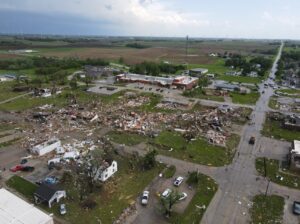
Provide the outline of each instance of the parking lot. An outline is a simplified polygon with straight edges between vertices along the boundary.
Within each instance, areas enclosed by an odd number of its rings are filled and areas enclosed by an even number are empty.
[[[147,189],[150,193],[148,204],[145,206],[141,205],[141,197],[137,198],[138,201],[137,206],[137,217],[133,223],[139,224],[144,223],[142,224],[164,223],[162,218],[163,216],[162,211],[160,205],[160,195],[168,188],[179,193],[185,192],[188,196],[183,200],[178,202],[174,206],[172,210],[177,213],[183,213],[192,199],[195,193],[195,190],[191,188],[185,183],[187,174],[183,172],[177,171],[173,178],[169,178],[167,179],[163,177],[159,177],[155,178],[151,184],[149,185]],[[174,186],[174,179],[179,176],[185,177],[183,181],[179,187]]]

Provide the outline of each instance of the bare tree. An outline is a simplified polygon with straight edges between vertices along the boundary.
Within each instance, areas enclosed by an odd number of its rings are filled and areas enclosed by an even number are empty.
[[[161,197],[161,203],[163,211],[166,216],[166,217],[170,217],[172,212],[172,208],[179,200],[181,196],[180,195],[177,191],[173,191],[166,197]]]

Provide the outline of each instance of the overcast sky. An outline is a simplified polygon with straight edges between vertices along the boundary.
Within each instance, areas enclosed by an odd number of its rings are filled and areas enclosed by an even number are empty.
[[[300,0],[0,0],[0,33],[16,33],[92,35],[159,36],[171,36],[212,37],[243,38],[300,39]]]

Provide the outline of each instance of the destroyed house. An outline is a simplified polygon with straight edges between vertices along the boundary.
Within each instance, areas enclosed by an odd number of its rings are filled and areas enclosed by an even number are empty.
[[[46,203],[50,209],[52,205],[55,202],[59,203],[59,202],[62,198],[66,198],[66,191],[62,190],[57,186],[55,185],[45,184],[41,184],[38,188],[34,194],[35,203],[39,204],[42,203]]]
[[[284,123],[284,127],[288,129],[300,131],[300,116],[294,115],[290,116],[289,116],[285,119]]]
[[[300,141],[296,140],[295,139],[292,143],[292,144],[289,156],[290,160],[290,165],[291,169],[295,170],[300,171]]]
[[[96,178],[101,181],[104,182],[109,179],[112,175],[118,171],[117,161],[104,161],[104,163],[99,169],[97,172]]]

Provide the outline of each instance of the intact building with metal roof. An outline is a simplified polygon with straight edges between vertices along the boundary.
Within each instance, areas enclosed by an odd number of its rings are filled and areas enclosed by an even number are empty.
[[[3,188],[1,189],[0,190],[0,223],[3,224],[54,224],[53,218],[49,215],[38,209],[32,204],[30,204],[15,195],[7,190]]]

